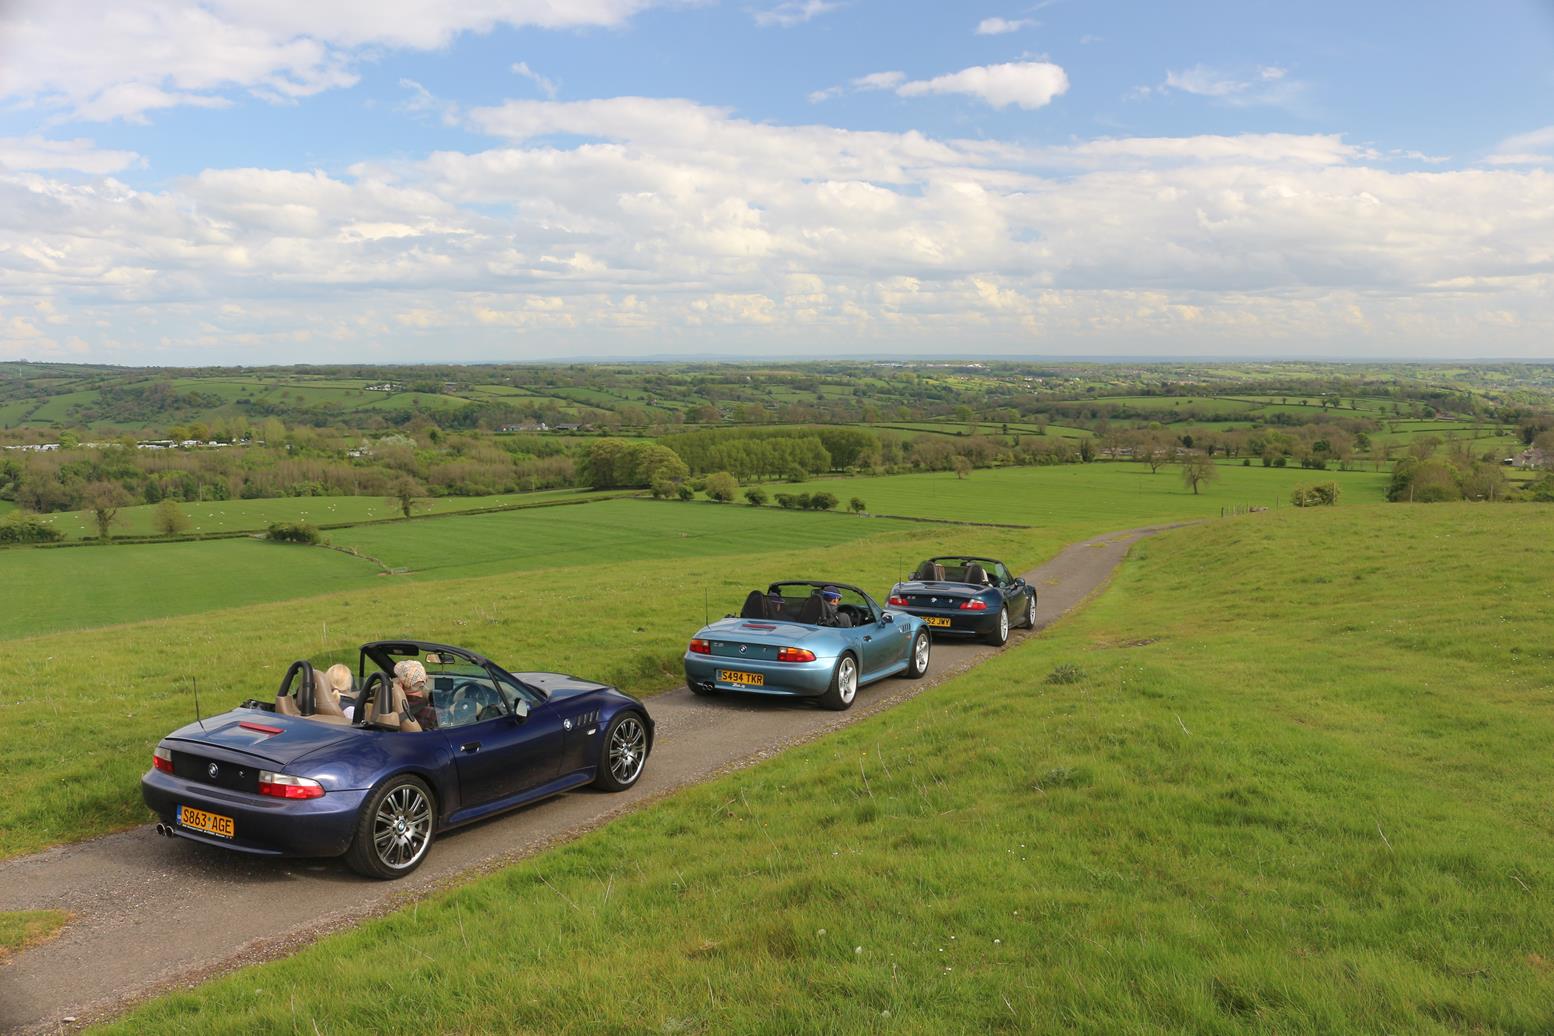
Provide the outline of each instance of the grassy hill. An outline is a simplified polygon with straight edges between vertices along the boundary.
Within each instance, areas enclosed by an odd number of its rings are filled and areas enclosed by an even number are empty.
[[[1331,481],[1339,483],[1343,506],[1384,501],[1388,475],[1371,471],[1325,471],[1219,464],[1219,478],[1195,495],[1183,485],[1177,466],[1168,464],[1153,475],[1145,464],[1105,463],[1100,464],[978,470],[961,480],[951,472],[820,480],[796,485],[773,484],[770,494],[828,491],[846,503],[852,495],[864,499],[871,513],[996,522],[1099,531],[1180,518],[1218,516],[1223,508],[1255,506],[1287,507],[1293,487]]]
[[[638,696],[679,685],[685,643],[707,615],[736,611],[749,589],[798,574],[835,573],[869,588],[888,589],[905,558],[928,555],[943,546],[943,527],[912,524],[902,533],[881,522],[841,515],[752,513],[746,508],[625,501],[588,506],[636,508],[652,523],[680,523],[683,538],[662,524],[632,544],[618,542],[581,569],[588,548],[576,545],[559,568],[533,567],[545,558],[528,556],[528,571],[414,584],[385,576],[363,589],[340,589],[326,581],[304,583],[305,598],[220,608],[221,599],[242,600],[217,570],[204,572],[199,608],[176,617],[83,630],[14,637],[5,643],[14,685],[0,699],[0,725],[12,738],[0,761],[0,858],[146,821],[137,783],[157,739],[194,718],[191,679],[196,678],[206,711],[224,710],[248,697],[271,697],[289,662],[304,656],[319,664],[356,660],[359,644],[399,635],[467,646],[513,668],[556,669],[614,683]],[[957,530],[955,544],[1029,566],[1063,545],[1057,539],[1018,530]],[[250,547],[291,564],[332,553],[314,548],[218,541],[189,547]],[[4,552],[110,559],[122,552],[172,550],[161,545]],[[516,512],[493,531],[523,557],[526,518],[542,512]],[[395,526],[423,536],[427,525],[476,520],[449,517]],[[78,601],[94,592],[88,578],[66,588]],[[552,536],[562,556],[566,529],[552,526],[534,533]],[[735,524],[764,531],[764,538],[731,536]]]
[[[1196,526],[1142,545],[1109,591],[1069,622],[900,708],[618,821],[591,835],[275,962],[143,1005],[112,1030],[636,1031],[1175,1032],[1547,1032],[1554,1027],[1554,865],[1549,862],[1554,724],[1546,682],[1553,650],[1554,512],[1529,507],[1447,505],[1278,512]],[[388,956],[399,961],[404,982],[390,998],[370,972],[337,964]]]

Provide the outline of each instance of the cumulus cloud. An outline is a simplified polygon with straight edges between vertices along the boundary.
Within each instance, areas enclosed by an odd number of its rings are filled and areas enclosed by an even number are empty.
[[[279,169],[212,169],[155,190],[12,168],[0,175],[0,325],[0,348],[25,356],[79,338],[97,359],[236,360],[236,342],[267,360],[424,356],[427,341],[460,358],[665,351],[849,352],[942,350],[946,338],[986,352],[1340,351],[1362,341],[1367,352],[1462,353],[1492,333],[1497,354],[1537,354],[1554,328],[1554,281],[1547,242],[1554,239],[1554,179],[1519,167],[1413,171],[1337,136],[1276,134],[1102,139],[1052,146],[760,122],[690,100],[622,97],[577,101],[520,100],[467,113],[468,124],[501,139],[499,147],[358,165],[346,173]]]
[[[511,69],[514,73],[531,81],[546,97],[554,99],[560,90],[557,83],[543,75],[531,69],[527,62],[518,62],[513,65]]]
[[[463,32],[487,32],[500,25],[557,29],[618,25],[661,0],[470,0],[456,4],[427,4],[409,0],[341,0],[325,3],[284,0],[256,4],[243,0],[122,0],[106,7],[88,0],[17,0],[0,5],[0,38],[8,43],[0,71],[0,99],[35,105],[65,117],[95,120],[143,120],[149,112],[178,105],[219,105],[244,92],[275,102],[287,102],[357,82],[355,66],[365,55],[381,49],[430,49],[442,47]]]
[[[1234,73],[1201,64],[1181,70],[1168,70],[1164,81],[1155,85],[1135,88],[1131,96],[1137,99],[1177,92],[1207,98],[1224,105],[1235,107],[1267,106],[1280,107],[1293,107],[1306,93],[1306,84],[1289,78],[1287,69],[1277,66],[1259,66],[1247,72]]]
[[[1508,137],[1485,160],[1492,165],[1554,165],[1554,125]]]
[[[1025,109],[1039,109],[1067,91],[1070,82],[1061,66],[1046,62],[1019,62],[987,66],[977,66],[934,78],[903,83],[895,91],[900,95],[909,97],[930,94],[962,94],[976,97],[997,108],[1003,108],[1013,104]]]
[[[130,151],[98,149],[91,140],[80,138],[68,140],[47,139],[35,134],[22,137],[0,138],[0,169],[21,170],[66,170],[95,175],[104,175],[122,171],[141,162],[140,156]]]
[[[856,89],[868,91],[873,90],[893,90],[906,80],[905,72],[898,71],[883,71],[865,75],[851,80],[852,84]]]
[[[772,27],[791,28],[837,9],[841,4],[830,0],[785,0],[774,7],[753,13],[756,24],[762,27]]]
[[[981,20],[975,30],[976,35],[1000,35],[1016,32],[1033,27],[1039,23],[1034,19],[1007,19],[1000,17],[991,17]]]

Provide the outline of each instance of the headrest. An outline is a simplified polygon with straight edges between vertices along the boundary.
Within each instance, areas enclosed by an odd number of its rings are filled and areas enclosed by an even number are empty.
[[[805,600],[799,610],[796,621],[802,623],[818,625],[823,614],[824,603],[818,594],[814,594]]]
[[[980,564],[972,563],[967,565],[965,572],[965,577],[966,581],[971,583],[986,584],[989,582],[986,572]]]
[[[344,714],[338,702],[338,693],[331,685],[330,681],[325,674],[314,670],[314,717],[324,716],[344,718]]]
[[[403,710],[404,694],[397,681],[389,681],[386,690],[381,684],[372,704],[370,721],[375,724],[397,728],[399,724],[398,714]],[[387,720],[383,717],[393,715],[392,719]]]
[[[743,619],[763,619],[768,617],[766,599],[764,594],[758,590],[753,590],[747,595],[739,616]]]

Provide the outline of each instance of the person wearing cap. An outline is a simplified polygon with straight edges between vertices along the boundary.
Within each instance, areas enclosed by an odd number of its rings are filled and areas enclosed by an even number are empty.
[[[354,718],[354,705],[341,702],[341,696],[353,693],[353,678],[350,668],[341,662],[330,666],[324,675],[327,693],[331,696],[336,706],[349,721]]]
[[[394,670],[394,683],[403,696],[404,705],[399,714],[401,732],[416,732],[436,729],[438,725],[437,714],[429,699],[427,674],[424,666],[419,660],[407,659],[396,663]]]
[[[850,628],[852,624],[850,616],[837,610],[841,600],[841,594],[838,588],[834,586],[825,586],[821,591],[822,609],[820,625],[841,628]]]

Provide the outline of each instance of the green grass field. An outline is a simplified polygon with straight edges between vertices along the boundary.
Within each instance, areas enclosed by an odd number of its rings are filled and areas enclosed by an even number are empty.
[[[390,594],[392,579],[432,580],[601,565],[647,559],[744,554],[761,545],[794,549],[823,547],[920,527],[907,523],[837,514],[809,514],[741,506],[622,499],[577,506],[529,508],[478,515],[452,515],[333,530],[330,543],[368,555],[357,558],[337,550],[274,544],[250,538],[0,551],[0,578],[14,585],[51,587],[27,608],[0,612],[0,640],[226,609],[368,587]],[[582,577],[575,573],[551,577],[565,583]],[[374,559],[396,573],[387,578]]]
[[[1218,466],[1219,479],[1195,495],[1182,484],[1177,466],[1169,465],[1152,474],[1144,464],[1121,462],[976,470],[963,480],[949,472],[822,480],[796,485],[772,484],[769,494],[829,491],[846,503],[853,495],[863,499],[872,513],[1025,524],[1053,528],[1104,531],[1181,518],[1218,516],[1223,508],[1252,506],[1285,507],[1293,487],[1333,481],[1341,486],[1340,506],[1383,501],[1388,475],[1369,471],[1315,471],[1292,468],[1243,467],[1229,462]]]
[[[154,544],[130,544],[49,549],[16,548],[0,551],[0,580],[11,586],[39,588],[25,606],[0,611],[0,640],[218,610],[369,586],[379,579],[379,568],[367,561],[335,551],[270,543],[248,538]]]
[[[838,514],[806,514],[745,505],[619,499],[580,507],[558,507],[360,527],[332,532],[331,542],[356,549],[423,580],[692,556],[734,555],[780,548],[806,549],[845,543],[871,536],[914,529],[908,523]],[[588,578],[574,573],[560,579]]]
[[[712,614],[736,612],[747,591],[775,579],[807,575],[844,579],[884,593],[905,563],[944,548],[946,529],[912,523],[906,532],[883,532],[847,542],[839,529],[888,529],[885,523],[842,515],[743,515],[749,508],[643,502],[619,505],[683,516],[684,524],[769,520],[770,542],[752,541],[739,550],[737,563],[725,555],[695,556],[700,539],[687,536],[684,556],[646,561],[598,555],[586,571],[574,567],[414,584],[387,576],[365,589],[331,592],[327,585],[311,586],[307,599],[196,611],[181,617],[10,639],[6,644],[8,689],[0,699],[0,726],[11,740],[0,758],[0,859],[146,821],[137,785],[157,738],[193,719],[190,677],[196,676],[206,711],[221,711],[248,697],[271,696],[289,662],[304,656],[320,663],[355,659],[359,643],[402,636],[469,646],[513,668],[555,669],[615,683],[636,694],[651,694],[679,684],[685,640]],[[1015,568],[1029,567],[1062,545],[1044,534],[1009,530],[959,529],[952,531],[955,547],[1003,557]],[[111,546],[48,552],[93,554],[134,548]],[[272,546],[311,555],[329,553],[315,548]]]
[[[1108,592],[1072,620],[899,708],[619,820],[585,837],[279,960],[141,1006],[109,1031],[877,1032],[1530,1033],[1554,1030],[1554,876],[1548,666],[1553,659],[1554,511],[1512,505],[1286,511],[1206,524],[1141,545]],[[379,978],[337,962],[393,958],[402,978],[388,997]]]
[[[317,496],[180,503],[180,507],[191,520],[191,533],[216,533],[265,530],[270,523],[307,521],[316,525],[363,522],[401,517],[399,502],[376,496]],[[565,489],[559,490],[474,497],[423,498],[415,503],[415,515],[433,514],[614,495]],[[159,535],[155,526],[156,504],[121,508],[113,526],[113,535],[130,537]],[[93,513],[85,510],[44,515],[43,519],[73,540],[98,536]]]

